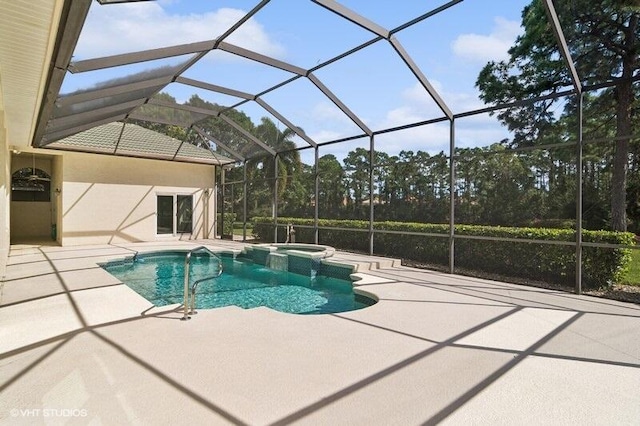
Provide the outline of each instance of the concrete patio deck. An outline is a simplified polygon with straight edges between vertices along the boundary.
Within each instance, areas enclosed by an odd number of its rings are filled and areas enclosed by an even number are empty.
[[[96,264],[137,251],[205,245],[210,247],[241,250],[241,242],[210,240],[164,244],[152,243],[74,247],[13,245],[0,295],[0,424],[273,424],[387,424],[640,424],[640,309],[638,305],[409,268],[384,259],[337,252],[333,259],[359,265],[359,288],[378,297],[380,302],[364,310],[328,315],[304,316],[280,313],[264,308],[245,310],[235,307],[203,310],[189,322],[180,321],[180,314],[169,308],[155,308]]]

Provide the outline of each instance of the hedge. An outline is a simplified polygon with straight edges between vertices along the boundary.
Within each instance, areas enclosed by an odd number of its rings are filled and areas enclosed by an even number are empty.
[[[455,225],[455,265],[462,268],[507,276],[567,285],[575,283],[575,246],[524,242],[514,242],[468,239],[463,237],[488,237],[535,240],[575,242],[575,230],[565,229],[500,227],[493,226]],[[401,222],[374,222],[374,246],[376,255],[382,255],[431,264],[449,265],[449,226],[445,224],[428,224]],[[620,281],[631,261],[631,250],[625,249],[583,247],[583,285],[585,289],[607,286]],[[368,231],[369,221],[320,219],[318,224],[320,228],[327,227],[348,228],[354,231],[319,229],[319,243],[332,246],[338,249],[365,252],[369,251]],[[296,227],[296,242],[314,243],[313,219],[280,217],[279,222],[278,242],[285,242],[285,224],[290,223]],[[634,245],[634,235],[630,233],[583,230],[583,242],[629,245]],[[255,216],[252,220],[254,236],[263,241],[273,241],[273,218]],[[436,234],[439,236],[421,235],[400,235],[381,231],[401,231],[425,234]]]
[[[230,213],[228,212],[224,214],[224,233],[221,232],[222,228],[222,218],[220,213],[217,214],[217,235],[223,235],[227,236],[229,235],[233,235],[233,226],[236,219],[236,213]]]

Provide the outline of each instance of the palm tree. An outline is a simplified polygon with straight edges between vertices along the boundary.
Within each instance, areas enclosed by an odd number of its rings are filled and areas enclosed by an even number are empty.
[[[294,131],[288,128],[281,131],[271,119],[267,117],[262,117],[261,122],[256,128],[256,137],[274,149],[278,154],[278,182],[277,186],[278,190],[278,196],[283,195],[289,186],[291,181],[299,178],[302,166],[299,151],[296,150],[296,146],[292,139],[295,135]],[[265,177],[269,179],[273,179],[275,171],[275,165],[276,157],[268,155],[261,159],[260,164]]]

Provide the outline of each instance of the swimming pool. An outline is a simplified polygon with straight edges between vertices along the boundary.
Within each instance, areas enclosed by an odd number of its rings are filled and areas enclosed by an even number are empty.
[[[321,275],[311,277],[284,271],[275,270],[246,261],[237,260],[229,256],[222,256],[223,274],[215,279],[201,282],[198,286],[196,301],[196,309],[216,308],[233,305],[245,308],[264,306],[282,312],[300,314],[320,314],[342,312],[360,309],[374,304],[375,300],[354,292],[352,282]],[[110,262],[100,266],[155,305],[162,306],[183,302],[185,252],[155,252],[141,255],[121,261]],[[216,275],[218,268],[218,260],[201,253],[193,253],[190,264],[190,284],[205,277]]]

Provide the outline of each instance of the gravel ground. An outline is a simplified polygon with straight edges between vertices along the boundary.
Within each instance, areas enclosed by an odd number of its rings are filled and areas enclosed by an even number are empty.
[[[607,289],[601,290],[596,290],[585,292],[583,294],[588,294],[594,296],[601,297],[609,299],[633,303],[640,304],[640,286],[622,285],[613,285],[612,287]]]
[[[566,286],[539,281],[523,279],[476,271],[467,270],[456,268],[456,274],[512,283],[515,284],[564,291],[571,293],[575,292],[573,286]],[[640,286],[622,285],[614,285],[608,288],[595,290],[583,290],[583,294],[598,297],[614,300],[633,303],[640,304]],[[402,264],[406,266],[422,269],[429,269],[444,272],[449,270],[441,265],[427,264],[416,262],[403,260]]]

